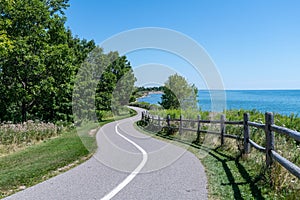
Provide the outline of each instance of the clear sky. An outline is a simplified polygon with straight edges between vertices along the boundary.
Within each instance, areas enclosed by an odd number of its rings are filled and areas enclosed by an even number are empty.
[[[70,6],[67,10],[67,25],[78,38],[94,39],[97,44],[114,35],[127,30],[146,27],[159,27],[171,29],[182,33],[192,38],[204,48],[214,62],[222,77],[226,89],[300,89],[300,1],[294,0],[185,0],[70,0]],[[157,63],[174,67],[189,80],[201,88],[203,87],[203,80],[193,77],[193,73],[183,66],[188,64],[171,55],[157,51],[146,50],[146,51],[129,54],[128,58],[133,66],[137,66],[149,63]]]

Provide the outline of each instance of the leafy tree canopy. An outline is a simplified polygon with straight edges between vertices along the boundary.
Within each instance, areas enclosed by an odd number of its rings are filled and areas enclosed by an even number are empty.
[[[63,11],[68,7],[68,0],[0,0],[0,7],[0,90],[1,94],[0,101],[0,121],[25,121],[28,119],[39,119],[47,121],[66,120],[72,120],[72,116],[71,103],[74,78],[81,62],[85,59],[87,53],[91,51],[95,46],[93,41],[81,40],[73,37],[71,31],[65,28],[65,24],[66,18]]]
[[[163,88],[164,93],[161,98],[162,98],[162,100],[160,104],[163,108],[168,109],[197,109],[197,95],[198,91],[194,84],[193,85],[189,84],[185,78],[177,74],[174,74],[169,77],[165,84]]]
[[[100,120],[102,119],[104,113],[108,111],[116,111],[118,113],[121,108],[129,103],[131,95],[134,89],[134,83],[136,80],[129,62],[125,56],[121,56],[116,52],[110,52],[106,55],[101,47],[96,47],[88,56],[79,71],[76,82],[75,90],[73,96],[74,103],[73,107],[76,119],[76,121],[89,120],[96,120],[96,116]]]

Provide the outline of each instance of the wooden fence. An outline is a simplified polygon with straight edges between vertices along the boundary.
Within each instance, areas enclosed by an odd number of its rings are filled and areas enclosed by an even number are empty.
[[[277,162],[285,168],[291,173],[300,179],[300,167],[296,165],[280,155],[275,150],[275,141],[274,132],[285,135],[299,142],[300,142],[300,132],[299,132],[275,125],[274,120],[273,113],[269,112],[265,113],[265,124],[258,123],[249,121],[249,114],[245,113],[243,117],[243,121],[225,121],[225,115],[221,115],[220,120],[201,120],[200,116],[197,117],[197,120],[191,120],[183,119],[181,115],[179,119],[171,119],[169,114],[166,119],[165,119],[151,115],[147,112],[142,112],[142,120],[147,121],[157,126],[162,128],[162,122],[166,122],[166,127],[171,128],[171,122],[178,122],[179,124],[178,130],[180,135],[184,130],[189,131],[193,131],[197,133],[197,137],[196,142],[199,142],[201,133],[212,134],[219,135],[221,139],[221,145],[223,145],[225,138],[242,139],[244,144],[244,149],[243,153],[249,154],[252,146],[259,151],[265,153],[266,157],[266,164],[269,168],[275,160]],[[259,145],[252,140],[251,139],[250,127],[255,127],[264,130],[266,139],[265,143],[265,147]],[[225,134],[226,125],[243,125],[243,137],[241,138],[237,135]],[[219,124],[220,128],[220,132],[215,131],[203,130],[201,128],[202,124]],[[197,129],[187,128],[183,127],[183,122],[188,122],[197,123]]]

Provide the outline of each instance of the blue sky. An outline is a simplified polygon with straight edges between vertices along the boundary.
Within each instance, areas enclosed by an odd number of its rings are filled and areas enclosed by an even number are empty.
[[[182,33],[192,38],[204,48],[214,62],[222,77],[225,89],[300,89],[300,1],[258,0],[189,0],[185,1],[173,0],[101,0],[70,0],[70,7],[66,10],[67,20],[67,26],[72,30],[73,34],[86,39],[94,39],[97,44],[116,34],[127,30],[146,27],[159,27],[171,29]],[[170,66],[177,72],[185,76],[190,82],[194,83],[200,88],[205,88],[205,84],[190,68],[189,64],[173,55],[159,51],[144,50],[146,51],[136,52],[127,55],[133,67],[149,63],[157,63]]]

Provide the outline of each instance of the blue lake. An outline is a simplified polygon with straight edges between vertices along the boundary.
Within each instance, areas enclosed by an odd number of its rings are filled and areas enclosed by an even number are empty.
[[[250,110],[255,109],[262,112],[270,112],[279,113],[285,115],[289,115],[292,113],[296,114],[300,114],[300,90],[225,90],[226,98],[226,106],[227,110],[234,109],[243,109]],[[199,90],[198,95],[199,105],[202,110],[209,111],[211,110],[211,98],[209,90]],[[138,99],[139,102],[147,102],[153,104],[158,104],[161,100],[161,94],[151,94],[146,97]]]

